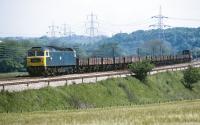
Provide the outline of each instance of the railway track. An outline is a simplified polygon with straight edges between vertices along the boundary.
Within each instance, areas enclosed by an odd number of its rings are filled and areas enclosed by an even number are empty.
[[[5,80],[5,79],[0,81],[0,91],[3,90],[3,91],[6,90],[11,92],[14,91],[22,91],[28,89],[37,89],[42,88],[48,86],[60,86],[74,84],[88,83],[95,82],[109,78],[114,77],[125,77],[128,75],[133,75],[128,71],[124,71],[120,70],[122,71],[118,71],[100,72],[96,72],[84,74],[75,74],[65,75],[53,77],[46,77],[48,78],[42,77],[31,77],[16,79],[11,79]],[[194,61],[190,63],[188,63],[180,64],[164,66],[154,68],[150,74],[153,74],[161,72],[172,71],[182,70],[186,69],[189,65],[192,65],[196,67],[200,67],[200,61]]]

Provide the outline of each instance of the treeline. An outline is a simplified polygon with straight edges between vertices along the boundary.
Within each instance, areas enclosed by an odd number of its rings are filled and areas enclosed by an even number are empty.
[[[26,57],[27,50],[33,46],[41,45],[41,42],[34,41],[28,40],[18,40],[4,39],[3,42],[0,43],[0,72],[11,72],[22,71],[26,71],[25,67],[26,63],[25,57]]]
[[[111,37],[99,36],[100,37],[91,38],[84,36],[76,36],[76,35],[69,37],[50,38],[45,36],[38,38],[0,38],[1,42],[0,43],[0,72],[25,71],[25,58],[27,50],[33,46],[43,46],[48,45],[62,47],[67,47],[74,48],[77,52],[78,57],[84,58],[93,57],[104,57],[123,56],[136,55],[143,56],[150,55],[154,56],[161,55],[177,54],[183,50],[188,49],[192,51],[194,57],[200,57],[200,28],[172,28],[170,29],[166,29],[161,36],[161,39],[158,39],[159,34],[159,30],[148,30],[146,31],[140,30],[129,34],[125,33],[120,33],[115,35]]]
[[[143,55],[148,55],[173,54],[179,52],[183,50],[188,49],[192,51],[195,56],[199,56],[200,54],[200,28],[171,28],[169,29],[165,29],[161,35],[160,40],[159,37],[159,30],[148,30],[146,31],[140,30],[129,34],[125,33],[120,33],[113,36],[113,37],[101,40],[102,41],[98,44],[105,44],[103,45],[112,44],[117,44],[117,46],[116,50],[122,51],[123,49],[123,54],[128,55],[138,54]],[[101,50],[103,52],[108,49],[106,48]]]

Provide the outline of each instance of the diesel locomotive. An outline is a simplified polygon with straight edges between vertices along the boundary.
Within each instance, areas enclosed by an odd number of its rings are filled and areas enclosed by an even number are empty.
[[[29,51],[28,49],[27,60],[27,71],[28,71],[30,75],[36,76],[41,75],[54,75],[57,73],[63,73],[68,72],[66,73],[72,72],[76,65],[76,51],[70,48],[60,48],[52,46],[47,46],[45,47],[32,47]]]
[[[43,47],[33,47],[29,50],[28,51],[26,61],[27,59],[27,70],[31,76],[38,76],[42,75],[45,76],[63,74],[79,73],[92,72],[104,71],[115,70],[127,69],[128,64],[143,60],[149,60],[157,66],[167,65],[181,63],[189,62],[193,59],[189,50],[184,50],[181,54],[177,55],[161,56],[149,56],[141,57],[137,56],[117,57],[103,57],[83,58],[79,58],[76,56],[76,52],[74,49],[70,48],[63,48],[52,46],[45,46]]]

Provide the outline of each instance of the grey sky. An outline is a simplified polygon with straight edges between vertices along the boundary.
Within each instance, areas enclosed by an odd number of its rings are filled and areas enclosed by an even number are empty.
[[[155,20],[150,19],[150,17],[158,14],[160,4],[162,7],[163,15],[170,17],[165,23],[172,26],[196,27],[200,26],[200,0],[0,0],[0,36],[40,36],[44,35],[48,30],[48,26],[52,24],[52,22],[57,25],[61,25],[65,23],[71,25],[71,30],[77,34],[85,34],[85,28],[86,16],[92,12],[98,16],[99,26],[99,34],[105,34],[110,35],[121,31],[124,32],[131,32],[140,29],[149,29],[148,25],[155,23]],[[191,18],[192,20],[176,20],[172,18]],[[198,18],[199,20],[193,20]]]

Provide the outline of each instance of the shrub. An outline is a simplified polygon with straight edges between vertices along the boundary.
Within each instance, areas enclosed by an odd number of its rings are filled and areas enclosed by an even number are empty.
[[[18,71],[23,68],[23,65],[16,61],[15,60],[7,59],[8,60],[4,60],[0,62],[0,72],[11,72]]]
[[[192,84],[193,84],[199,81],[200,79],[200,70],[197,68],[195,68],[191,66],[189,66],[188,69],[183,72],[184,76],[183,76],[185,84],[185,88],[186,86],[187,88],[192,89]]]
[[[140,62],[136,62],[128,65],[128,67],[132,73],[133,72],[135,75],[135,77],[141,81],[145,81],[147,76],[148,71],[149,72],[155,67],[154,64],[153,64],[148,60],[144,60]]]

